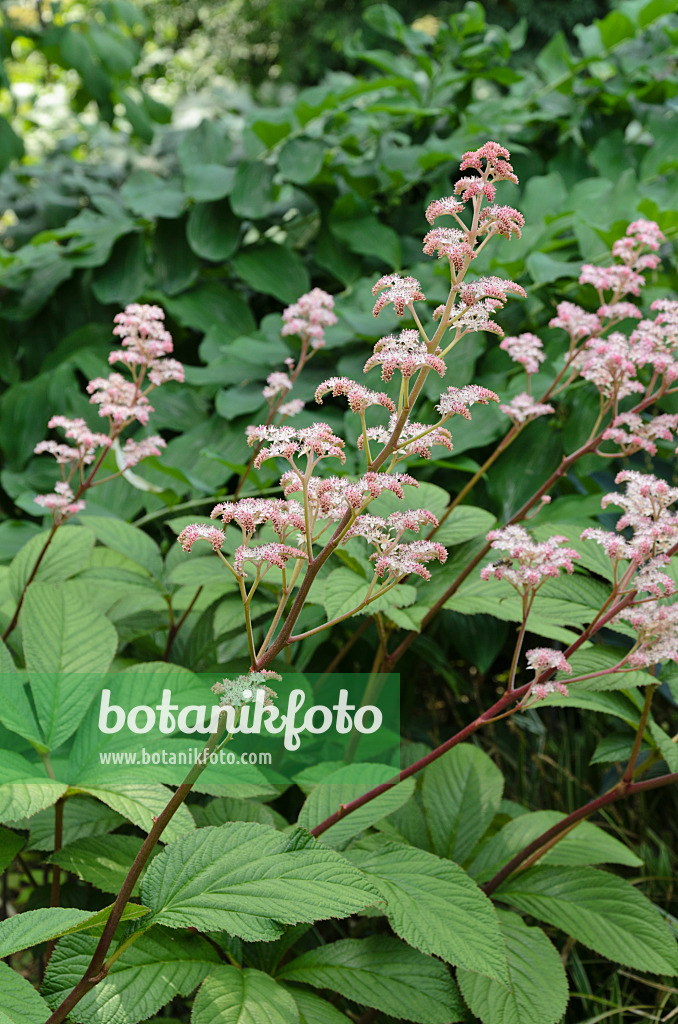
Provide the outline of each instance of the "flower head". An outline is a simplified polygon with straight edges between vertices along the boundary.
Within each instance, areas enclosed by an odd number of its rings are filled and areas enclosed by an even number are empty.
[[[516,395],[508,404],[501,404],[499,407],[502,412],[509,416],[515,425],[521,425],[541,416],[553,413],[555,409],[550,404],[537,402],[532,396],[525,392]]]
[[[246,577],[243,566],[247,562],[251,563],[258,568],[274,566],[283,569],[290,558],[308,558],[307,552],[290,545],[279,543],[270,543],[252,547],[244,545],[237,548],[233,557],[233,569],[238,576]]]
[[[468,409],[475,404],[487,404],[491,401],[498,402],[498,395],[491,390],[478,385],[467,385],[461,388],[448,387],[444,393],[440,396],[440,400],[436,408],[442,417],[447,418],[458,413],[470,421],[471,415]]]
[[[240,708],[247,704],[256,702],[259,693],[263,694],[263,707],[271,706],[278,694],[265,684],[272,679],[281,683],[282,677],[278,673],[268,670],[258,670],[239,676],[233,680],[225,678],[214,684],[211,688],[214,693],[220,695],[220,705],[232,707],[236,709]]]
[[[204,540],[209,542],[215,552],[221,550],[225,539],[223,531],[215,527],[197,523],[188,525],[179,534],[177,539],[185,552],[190,552],[193,544],[199,540]]]
[[[407,379],[423,366],[429,366],[442,377],[446,374],[446,365],[440,355],[428,352],[425,342],[417,330],[409,329],[400,332],[398,336],[388,335],[380,339],[374,346],[374,354],[365,362],[364,373],[378,365],[382,366],[382,379],[387,382],[391,380],[396,369]]]
[[[329,392],[335,397],[342,395],[347,397],[350,409],[356,413],[362,413],[370,406],[379,405],[394,413],[396,410],[393,401],[383,392],[376,392],[346,377],[331,377],[318,386],[315,393],[315,399],[318,404],[322,404],[322,397]]]
[[[81,500],[75,500],[74,494],[69,484],[63,481],[59,481],[55,485],[53,494],[36,495],[34,502],[52,512],[56,525],[62,522],[68,517],[81,511],[85,508],[85,502]]]
[[[328,293],[319,288],[315,288],[304,295],[295,303],[286,308],[283,312],[283,326],[281,332],[282,336],[297,335],[301,337],[303,341],[310,341],[311,349],[318,349],[325,345],[325,328],[333,325],[337,322],[337,318],[333,311],[334,305],[334,298]]]
[[[488,580],[493,577],[499,580],[505,579],[516,589],[522,592],[538,589],[547,578],[557,577],[564,568],[570,575],[574,569],[573,561],[581,557],[574,549],[560,547],[565,537],[556,535],[543,542],[537,543],[522,526],[512,525],[488,532],[487,536],[492,548],[507,551],[509,557],[487,566],[480,571],[481,579]]]
[[[410,276],[403,278],[395,272],[381,277],[373,287],[372,292],[374,296],[379,295],[375,304],[373,311],[375,318],[389,303],[393,303],[396,315],[400,317],[404,315],[406,306],[410,306],[415,301],[425,299],[420,283],[414,278]]]
[[[538,372],[539,366],[545,359],[543,351],[543,343],[539,337],[529,332],[525,332],[517,336],[505,337],[500,344],[500,348],[508,353],[512,360],[523,365],[527,374],[530,375]]]

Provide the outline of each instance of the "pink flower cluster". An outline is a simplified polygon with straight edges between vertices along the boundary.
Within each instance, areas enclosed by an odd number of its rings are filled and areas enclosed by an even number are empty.
[[[452,440],[450,433],[446,428],[439,426],[432,427],[419,423],[408,421],[403,425],[395,451],[396,462],[411,455],[416,455],[427,460],[431,458],[431,451],[434,446],[444,447],[451,451],[453,447]],[[397,416],[391,415],[388,426],[379,426],[367,428],[366,433],[368,441],[375,441],[383,447],[389,442],[394,432]],[[364,447],[364,439],[361,434],[357,440],[358,449],[362,451]]]
[[[341,520],[348,510],[359,511],[386,490],[402,500],[404,496],[403,486],[418,486],[418,482],[408,474],[367,472],[357,480],[351,480],[346,477],[331,476],[324,478],[311,477],[307,486],[307,498],[313,522],[318,519]],[[297,473],[291,471],[284,474],[280,481],[285,496],[303,491],[303,484]]]
[[[542,700],[555,692],[563,696],[568,696],[568,687],[561,681],[547,681],[543,683],[536,683],[536,679],[545,672],[555,670],[564,672],[568,675],[572,675],[572,668],[562,652],[551,648],[535,648],[526,652],[527,665],[535,673],[535,682],[530,692],[529,696],[536,701]]]
[[[376,392],[346,377],[330,377],[317,387],[315,394],[315,399],[318,404],[322,404],[322,397],[330,392],[333,397],[347,396],[349,407],[353,413],[363,413],[368,407],[377,405],[385,408],[395,414],[396,408],[392,400],[383,392]]]
[[[467,385],[461,388],[449,387],[441,394],[439,404],[435,407],[444,420],[456,414],[461,415],[468,420],[472,419],[468,408],[475,404],[487,405],[490,401],[498,402],[498,395],[491,390],[478,385]]]
[[[309,427],[298,429],[285,425],[264,425],[248,428],[248,444],[252,446],[267,442],[270,446],[259,450],[254,462],[255,468],[259,468],[264,461],[271,458],[280,457],[295,465],[294,461],[297,456],[305,456],[311,464],[322,458],[331,457],[339,458],[341,462],[345,462],[345,456],[342,450],[346,443],[334,434],[327,423],[319,422]]]
[[[259,526],[269,522],[282,543],[293,530],[304,530],[304,507],[297,502],[280,499],[261,499],[248,497],[236,502],[228,502],[217,504],[209,515],[213,519],[219,518],[224,525],[234,522],[241,528],[245,541],[249,540]]]
[[[500,348],[508,353],[511,359],[523,365],[528,376],[538,372],[539,366],[544,360],[543,344],[540,338],[532,333],[526,332],[516,336],[505,337],[500,344]]]
[[[657,453],[657,445],[653,442],[657,439],[672,441],[674,432],[678,429],[678,414],[661,414],[649,419],[645,419],[638,413],[628,412],[617,415],[610,426],[602,435],[603,440],[609,440],[620,446],[622,455],[629,455],[643,449],[653,456]]]
[[[146,425],[153,408],[146,397],[150,392],[167,381],[184,381],[183,367],[177,360],[166,358],[173,349],[171,336],[164,326],[164,312],[159,307],[134,303],[115,316],[114,335],[122,338],[122,348],[109,354],[109,363],[121,362],[129,369],[132,380],[117,372],[91,380],[87,385],[91,403],[99,406],[99,415],[109,419],[109,434],[92,431],[83,418],[70,419],[59,414],[48,421],[48,429],[60,428],[74,444],[65,444],[52,440],[41,441],[34,449],[36,454],[47,453],[53,455],[62,469],[62,480],[56,486],[53,494],[36,496],[36,503],[52,512],[57,524],[86,507],[80,496],[96,483],[94,477],[106,450],[114,444],[122,459],[120,472],[124,472],[150,456],[159,456],[167,443],[156,434],[139,440],[128,438],[120,450],[118,439],[123,430],[135,421]],[[83,467],[96,463],[89,477],[84,478]],[[79,489],[74,493],[71,484],[77,475]]]
[[[670,512],[670,506],[678,500],[678,489],[651,474],[644,474],[630,470],[623,470],[615,477],[615,484],[626,483],[625,493],[614,492],[602,497],[601,504],[604,509],[610,504],[620,506],[624,510],[616,525],[617,534],[597,528],[586,529],[581,535],[583,539],[593,539],[602,546],[608,556],[614,561],[626,559],[640,565],[648,559],[664,553],[678,540],[678,513]],[[632,537],[628,540],[619,534],[628,527],[632,529]]]
[[[508,556],[483,568],[480,573],[481,579],[486,581],[493,577],[499,580],[505,579],[516,589],[523,593],[537,590],[547,578],[557,577],[564,568],[570,575],[574,569],[574,560],[579,559],[580,555],[572,549],[559,547],[567,538],[558,535],[540,543],[533,540],[529,533],[522,526],[511,525],[487,533],[492,548],[508,552]]]
[[[628,655],[627,661],[630,666],[638,668],[648,667],[664,661],[678,662],[678,604],[663,606],[652,602],[641,607],[625,609],[614,618],[627,621],[638,633],[637,648]]]
[[[398,336],[388,335],[380,339],[374,346],[374,354],[366,361],[364,369],[366,373],[376,365],[382,365],[382,379],[387,382],[391,380],[396,368],[404,378],[409,378],[422,367],[429,366],[442,377],[446,374],[446,365],[440,354],[440,348],[434,353],[430,353],[418,330],[408,329],[400,332]]]
[[[502,412],[509,416],[515,426],[520,426],[541,416],[553,413],[555,409],[550,404],[537,402],[532,396],[525,392],[516,395],[509,403],[502,403],[499,407]]]
[[[396,315],[402,318],[406,308],[412,308],[415,301],[424,300],[425,296],[421,290],[421,285],[416,279],[410,276],[403,278],[397,273],[381,276],[373,287],[372,292],[373,296],[379,295],[373,309],[373,314],[376,318],[386,306],[393,302]]]
[[[304,295],[295,303],[286,308],[282,315],[284,325],[281,331],[282,336],[297,335],[315,350],[325,345],[325,328],[336,324],[337,318],[333,311],[334,307],[334,299],[331,295],[319,288],[314,288],[308,293]]]
[[[418,532],[423,525],[438,526],[438,519],[426,509],[417,509],[396,512],[386,517],[365,514],[358,516],[345,538],[344,542],[356,537],[362,537],[375,547],[375,551],[369,558],[375,562],[375,575],[380,578],[399,579],[410,573],[415,573],[426,580],[430,579],[430,573],[423,564],[436,558],[442,563],[447,559],[447,550],[440,544],[426,539],[402,544],[400,540],[406,531]]]

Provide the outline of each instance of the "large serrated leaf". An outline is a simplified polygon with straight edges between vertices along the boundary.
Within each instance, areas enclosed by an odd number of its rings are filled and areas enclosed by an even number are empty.
[[[505,942],[509,976],[508,987],[481,975],[459,970],[456,976],[463,996],[472,1012],[486,1024],[556,1024],[564,1013],[568,1000],[567,979],[558,953],[541,929],[528,926],[515,914],[500,912],[499,919]]]
[[[93,796],[146,832],[152,828],[155,819],[165,807],[172,795],[172,791],[160,784],[141,784],[131,783],[90,786],[84,781],[77,784],[78,791]],[[181,804],[160,837],[161,842],[168,843],[189,831],[194,829],[194,822],[186,806]]]
[[[607,872],[588,867],[575,868],[538,866],[512,876],[496,891],[496,898],[558,928],[603,956],[637,970],[673,975],[678,973],[678,944],[655,906],[627,881]]]
[[[192,1014],[192,1024],[299,1024],[299,1012],[293,997],[286,989],[279,985],[267,974],[252,968],[239,969],[235,967],[224,966],[217,969],[202,985],[196,997]]]
[[[30,761],[13,751],[5,750],[0,752],[0,821],[13,821],[30,816],[54,804],[67,790],[66,784],[48,778],[42,766]]]
[[[331,815],[340,806],[362,795],[375,786],[393,777],[394,771],[391,766],[376,764],[354,764],[343,766],[326,777],[313,790],[304,803],[297,822],[310,830]],[[349,839],[400,807],[412,794],[415,780],[404,781],[340,820],[322,835],[322,841],[334,847],[339,847]]]
[[[310,991],[293,985],[289,990],[295,1001],[299,1014],[300,1024],[348,1024],[349,1018],[337,1009],[329,1002]]]
[[[143,902],[150,901],[156,922],[177,928],[194,926],[206,930],[224,930],[248,940],[269,940],[280,935],[281,925],[347,916],[377,901],[380,894],[356,868],[338,854],[309,837],[305,848],[290,849],[289,838],[264,824],[234,822],[218,827],[203,828],[171,845],[150,864],[141,888]]]
[[[35,583],[27,591],[22,614],[23,645],[27,668],[35,700],[38,719],[49,750],[58,747],[76,730],[100,685],[100,676],[108,669],[117,648],[117,634],[110,622],[93,607],[85,602],[75,584],[57,585]]]
[[[83,931],[102,926],[106,923],[112,907],[108,907],[95,913],[82,910],[57,907],[48,907],[24,912],[0,922],[0,957],[3,958],[11,954],[57,937]],[[147,914],[148,908],[134,904],[128,904],[123,913],[122,920],[134,920]]]
[[[488,827],[499,807],[503,792],[504,782],[501,772],[481,749],[470,744],[460,744],[428,766],[424,774],[422,792],[428,826],[434,853],[461,863],[467,860],[476,844]]]
[[[304,983],[320,989],[330,989],[362,1005],[376,1009],[393,1017],[425,1024],[445,1024],[463,1018],[463,1007],[448,971],[442,963],[414,949],[398,939],[386,936],[373,936],[363,939],[347,939],[326,944],[303,954],[283,967],[277,976],[281,980]]]
[[[483,846],[469,867],[469,873],[479,882],[487,881],[518,852],[564,818],[564,814],[554,811],[539,811],[522,815],[509,822]],[[569,866],[616,863],[634,867],[642,866],[642,862],[635,854],[615,838],[589,822],[581,822],[544,855],[541,862]]]
[[[12,1024],[43,1024],[50,1014],[50,1008],[43,998],[28,981],[4,963],[0,962],[0,1021],[4,1024],[8,1020]]]
[[[56,864],[106,893],[118,893],[141,846],[141,839],[137,837],[117,834],[92,836],[78,840],[65,846],[50,858],[50,862]],[[133,897],[138,894],[138,882],[132,893]],[[155,852],[159,852],[161,848],[157,847]]]
[[[496,517],[487,510],[473,506],[461,505],[455,508],[435,532],[434,539],[447,546],[451,546],[462,543],[475,537],[486,534],[492,528],[496,521]]]
[[[122,520],[106,516],[95,516],[85,515],[80,517],[84,528],[92,531],[97,539],[105,546],[124,555],[129,559],[146,569],[150,575],[159,578],[162,573],[163,563],[159,548],[153,540],[140,529]]]
[[[79,527],[71,526],[61,526],[56,532],[42,560],[34,577],[34,582],[56,583],[64,581],[77,573],[85,567],[94,542],[92,535]],[[50,533],[44,532],[32,538],[21,549],[11,563],[9,576],[10,588],[17,601]]]
[[[489,976],[503,982],[507,981],[506,962],[496,915],[492,904],[461,867],[424,851],[388,842],[370,851],[352,851],[351,858],[366,874],[387,901],[386,911],[394,931],[410,945],[426,953],[439,956],[446,961]]]
[[[197,936],[174,935],[161,929],[154,929],[139,938],[113,965],[107,976],[79,1002],[75,1018],[79,1024],[133,1024],[154,1014],[177,994],[188,996],[219,963],[218,953],[206,942]],[[96,946],[97,939],[86,935],[68,936],[59,942],[51,958],[43,986],[43,993],[51,1007],[57,1007],[85,973]]]

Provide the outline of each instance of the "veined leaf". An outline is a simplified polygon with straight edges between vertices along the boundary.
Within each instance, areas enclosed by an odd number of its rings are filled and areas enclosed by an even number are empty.
[[[219,963],[218,954],[206,941],[197,936],[175,935],[156,928],[144,934],[117,960],[104,980],[84,996],[78,1006],[76,1019],[81,1024],[133,1024],[155,1013],[176,995],[188,996]],[[86,971],[96,945],[97,938],[85,935],[68,936],[59,942],[51,958],[43,986],[43,993],[52,1008],[58,1006]]]
[[[250,968],[240,969],[229,966],[219,967],[205,980],[196,997],[192,1014],[192,1024],[265,1024],[299,1024],[299,1012],[293,996],[264,972]]]
[[[29,981],[10,968],[7,964],[0,962],[0,1023],[5,1024],[6,1020],[13,1024],[43,1024],[50,1014],[49,1006]]]
[[[387,903],[386,911],[394,931],[410,945],[426,953],[439,956],[448,962],[485,974],[502,982],[507,982],[506,963],[497,918],[492,904],[461,867],[424,851],[387,842],[368,850],[353,850],[350,859],[365,871],[369,879],[381,892]]]
[[[386,936],[374,936],[363,939],[347,939],[329,943],[302,954],[282,968],[276,976],[281,980],[304,983],[322,989],[330,989],[362,1005],[376,1009],[393,1017],[428,1024],[443,1024],[464,1018],[463,1007],[448,971],[441,962],[414,949],[398,939]]]
[[[248,940],[269,940],[281,934],[281,925],[349,915],[377,901],[380,894],[356,868],[339,855],[300,831],[288,837],[260,823],[235,823],[201,829],[173,843],[150,865],[141,887],[143,901],[150,900],[156,922],[177,928],[192,926],[207,930],[224,930]]]
[[[566,1008],[568,1000],[567,979],[558,953],[541,929],[526,926],[518,915],[500,911],[499,919],[506,947],[509,977],[508,987],[488,978],[462,970],[457,971],[457,978],[463,996],[472,1012],[486,1024],[557,1024]]]
[[[42,766],[29,761],[16,752],[5,750],[0,752],[0,821],[12,821],[30,816],[54,804],[67,790],[66,784],[48,778]]]
[[[161,554],[157,544],[142,530],[122,520],[107,516],[99,516],[81,515],[80,520],[85,528],[92,531],[97,539],[105,546],[124,555],[135,563],[146,569],[151,576],[159,578],[162,573],[163,565]]]
[[[486,509],[465,505],[461,505],[456,507],[435,533],[434,539],[446,546],[451,546],[462,543],[480,535],[484,535],[492,528],[496,521],[496,517]]]
[[[434,852],[462,864],[469,857],[475,845],[487,829],[498,809],[503,794],[504,782],[501,772],[481,749],[470,744],[460,744],[429,765],[425,770],[422,791],[428,826]]]
[[[152,828],[154,817],[160,813],[171,797],[171,790],[160,784],[114,784],[89,786],[84,782],[78,782],[77,791],[93,796],[146,832]],[[168,843],[194,828],[194,822],[186,806],[181,805],[162,834],[160,842]]]
[[[678,945],[656,907],[628,882],[612,874],[589,867],[569,868],[563,867],[537,866],[513,875],[496,891],[496,897],[558,928],[603,956],[637,970],[671,974],[678,974]]]
[[[55,583],[61,582],[76,574],[85,567],[94,542],[91,534],[79,527],[71,526],[61,526],[56,532],[42,560],[34,578],[34,582]],[[49,535],[47,531],[32,538],[20,550],[11,563],[9,578],[13,597],[18,600]]]
[[[395,773],[393,768],[387,765],[361,763],[343,766],[326,777],[313,790],[302,807],[298,820],[299,825],[311,829],[329,816],[340,806],[360,796],[375,786],[393,777]],[[339,821],[323,834],[322,841],[334,847],[339,847],[351,838],[401,806],[408,800],[414,789],[414,780],[408,779],[389,790]]]
[[[50,862],[56,864],[106,893],[118,894],[141,845],[141,839],[136,836],[116,835],[92,836],[78,840],[65,846],[49,858]],[[138,882],[131,895],[138,895]],[[161,847],[156,847],[156,853],[160,851]]]
[[[4,871],[7,866],[11,864],[17,854],[25,844],[25,838],[7,829],[0,827],[0,874]]]
[[[470,874],[479,882],[487,881],[516,854],[532,841],[563,819],[565,815],[555,811],[546,810],[521,815],[509,822],[482,847],[468,869]],[[615,838],[591,823],[582,821],[543,856],[541,862],[569,866],[616,863],[637,867],[643,862],[630,850]]]
[[[22,613],[23,647],[39,720],[47,746],[51,749],[58,748],[77,728],[101,682],[97,676],[107,670],[117,648],[117,634],[108,620],[67,586],[57,587],[47,584],[33,584],[27,591]]]
[[[75,933],[102,926],[107,922],[112,906],[95,913],[82,910],[57,907],[42,908],[17,914],[0,923],[0,957],[4,958],[11,954],[57,937]],[[125,909],[122,920],[134,920],[147,914],[149,908],[129,903]]]
[[[300,1024],[348,1024],[349,1018],[330,1003],[309,990],[300,988],[292,985],[288,990],[293,997],[298,1009]]]

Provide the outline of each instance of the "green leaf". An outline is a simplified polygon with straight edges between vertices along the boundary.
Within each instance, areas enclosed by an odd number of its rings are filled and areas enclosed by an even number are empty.
[[[123,824],[125,819],[95,799],[80,795],[77,799],[69,799],[65,802],[63,810],[63,842],[65,846],[79,839],[95,835],[103,835]],[[30,849],[52,852],[55,848],[54,825],[54,813],[50,808],[33,815],[29,822],[23,822],[21,827],[30,829],[28,844]]]
[[[291,848],[297,832],[290,838],[266,826],[254,823],[228,823],[218,828],[204,828],[170,845],[150,866],[142,884],[142,900],[150,900],[156,922],[177,928],[192,926],[206,930],[224,930],[248,940],[269,940],[281,935],[281,925],[347,916],[375,902],[380,896],[359,871],[338,854],[308,837],[308,845],[300,850]]]
[[[480,975],[461,970],[457,971],[457,979],[463,996],[472,1012],[486,1024],[557,1024],[565,1010],[568,1002],[567,979],[558,953],[541,929],[525,925],[518,915],[502,912],[499,919],[506,947],[509,978],[508,987]]]
[[[484,845],[468,869],[470,874],[480,883],[489,880],[506,863],[526,846],[564,818],[564,814],[554,811],[545,810],[521,815],[509,822]],[[541,859],[541,863],[548,863],[570,866],[613,863],[623,864],[630,867],[639,867],[643,863],[635,854],[615,838],[589,822],[580,822],[575,829],[567,834]]]
[[[239,294],[218,282],[208,282],[180,295],[172,297],[164,296],[160,299],[167,312],[184,326],[206,333],[213,333],[220,343],[226,343],[255,329],[255,324],[248,306]]]
[[[118,893],[140,848],[141,840],[135,836],[117,835],[92,836],[78,840],[65,846],[49,858],[50,862],[58,865],[63,869],[77,875],[80,879],[93,885],[106,893]],[[138,882],[134,888],[132,895],[138,895]]]
[[[349,1018],[330,1003],[309,990],[303,989],[293,986],[289,990],[294,999],[298,1009],[300,1024],[348,1024]]]
[[[120,194],[127,208],[137,215],[149,219],[158,217],[165,218],[176,218],[183,212],[186,202],[186,197],[176,183],[169,182],[147,171],[137,170],[129,176],[120,190]]]
[[[0,962],[0,1021],[4,1024],[8,1021],[12,1024],[43,1024],[50,1014],[50,1008],[43,998],[27,980],[4,963]]]
[[[278,165],[279,172],[285,177],[296,184],[304,184],[313,180],[322,169],[326,148],[322,141],[316,139],[300,138],[294,138],[287,141],[280,153]]]
[[[188,996],[219,963],[218,954],[205,940],[197,936],[174,935],[161,929],[154,929],[134,942],[112,966],[107,976],[78,1003],[76,1020],[81,1024],[131,1024],[152,1015],[177,995]],[[96,939],[85,934],[66,938],[59,942],[50,960],[43,987],[44,996],[52,1007],[58,1006],[86,971],[96,945]]]
[[[91,285],[94,296],[103,305],[115,304],[122,306],[139,299],[148,284],[146,239],[140,234],[133,232],[117,240],[106,263],[95,271]]]
[[[16,855],[24,846],[26,841],[24,837],[20,836],[9,830],[4,828],[0,828],[0,874],[2,874],[6,868],[14,859]]]
[[[132,561],[146,569],[150,575],[159,578],[163,570],[162,556],[156,543],[143,531],[122,520],[107,516],[98,516],[82,515],[81,520],[83,527],[93,532],[98,541],[107,547],[125,556]]]
[[[81,528],[73,526],[61,526],[56,532],[34,577],[34,582],[55,583],[67,580],[86,566],[94,542],[91,534]],[[9,579],[13,597],[18,600],[50,533],[44,532],[32,538],[19,552],[11,563]]]
[[[391,492],[385,491],[371,503],[369,509],[371,515],[387,516],[393,512],[411,509],[424,508],[430,511],[437,517],[441,517],[449,503],[449,494],[443,488],[431,483],[425,482],[418,487],[406,486],[404,490],[404,499],[399,499]]]
[[[362,1005],[376,1009],[395,1018],[427,1024],[443,1024],[464,1018],[463,1006],[448,971],[442,963],[412,948],[400,940],[385,936],[373,936],[363,939],[346,939],[326,944],[303,954],[283,967],[277,974],[277,978],[291,982],[300,982],[322,989],[330,989]]]
[[[27,694],[23,676],[15,672],[3,671],[0,675],[0,722],[8,729],[16,733],[33,744],[43,753],[46,749],[43,737]]]
[[[78,791],[93,796],[130,821],[144,832],[149,832],[153,825],[155,819],[164,808],[172,795],[171,790],[160,784],[113,783],[93,786],[84,781],[77,784]],[[164,831],[160,841],[167,844],[194,828],[194,822],[186,806],[181,805]]]
[[[435,853],[461,863],[465,862],[497,812],[503,794],[504,782],[502,774],[489,757],[479,748],[469,744],[460,744],[426,767],[423,781],[422,792],[429,831]]]
[[[266,805],[254,801],[229,797],[220,797],[213,800],[208,805],[191,805],[191,812],[198,827],[213,826],[220,826],[230,821],[257,822],[275,827],[278,821],[284,828],[287,823],[279,815]]]
[[[202,202],[223,199],[230,191],[233,186],[235,175],[235,169],[231,167],[224,167],[217,164],[206,163],[199,166],[188,168],[184,178],[184,190],[187,195],[198,202]]]
[[[630,883],[612,874],[589,867],[573,868],[538,866],[518,873],[507,880],[496,892],[496,898],[558,928],[603,956],[634,969],[659,974],[678,974],[678,945],[656,907]]]
[[[380,222],[369,210],[368,205],[357,200],[354,194],[347,194],[336,200],[330,214],[329,226],[332,234],[347,246],[350,251],[361,255],[378,257],[392,269],[401,267],[402,253],[400,239],[396,231]]]
[[[259,161],[243,161],[238,165],[231,195],[231,208],[238,217],[250,219],[260,219],[268,216],[273,206],[273,176],[274,172],[272,167]]]
[[[447,546],[451,546],[462,543],[477,536],[484,535],[491,529],[496,522],[496,517],[484,509],[471,506],[461,505],[454,509],[434,535],[435,540]]]
[[[48,748],[55,749],[76,730],[100,685],[99,675],[106,671],[115,654],[118,641],[117,634],[111,623],[91,605],[85,604],[80,594],[70,590],[70,584],[62,587],[41,583],[31,585],[27,592],[22,613],[23,644],[27,670],[30,676],[38,717]]]
[[[233,214],[227,199],[220,202],[199,203],[193,208],[189,216],[186,230],[187,238],[191,248],[198,256],[213,262],[221,262],[231,257],[238,247],[240,236],[241,222]]]
[[[329,620],[345,614],[358,607],[366,597],[370,583],[362,576],[350,569],[342,567],[332,570],[326,579],[323,594],[323,603]],[[371,602],[357,613],[371,614],[376,611],[386,610],[390,607],[401,607],[413,604],[417,597],[417,590],[412,586],[401,584],[380,598]]]
[[[233,261],[234,270],[255,292],[271,295],[285,303],[293,303],[310,288],[310,278],[305,265],[299,255],[293,250],[273,242],[265,242],[260,245],[248,247],[240,251]]]
[[[0,923],[0,957],[4,958],[9,955],[55,938],[105,925],[113,905],[95,913],[83,910],[57,907],[42,908],[17,914]],[[135,920],[147,914],[148,908],[134,904],[128,904],[123,913],[122,920]]]
[[[394,769],[390,766],[378,764],[357,763],[347,765],[328,775],[313,789],[304,804],[299,815],[298,824],[310,830],[333,813],[340,806],[362,795],[375,786],[393,777]],[[336,823],[322,835],[322,841],[334,847],[340,847],[356,834],[369,827],[401,806],[408,800],[414,789],[414,780],[408,779],[393,787]]]
[[[388,842],[368,851],[351,851],[351,860],[361,868],[387,901],[386,911],[394,931],[410,945],[426,953],[438,956],[450,963],[484,974],[503,982],[507,980],[506,965],[497,918],[492,904],[461,867],[427,852]]]
[[[231,966],[222,966],[214,971],[204,982],[196,997],[192,1014],[192,1024],[299,1024],[299,1013],[292,995],[274,981],[270,976],[252,968],[239,969]]]
[[[47,777],[42,766],[31,762],[17,753],[4,749],[0,754],[0,821],[11,821],[30,816],[54,804],[67,790],[67,785]]]

